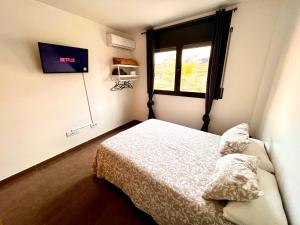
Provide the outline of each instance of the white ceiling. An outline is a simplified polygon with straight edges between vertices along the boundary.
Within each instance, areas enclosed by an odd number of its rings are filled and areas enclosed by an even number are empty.
[[[192,17],[217,8],[223,6],[231,5],[237,2],[237,0],[37,0],[39,1],[55,7],[72,13],[89,19],[116,29],[122,31],[129,32],[135,30],[141,30],[147,27],[160,25],[174,21]]]

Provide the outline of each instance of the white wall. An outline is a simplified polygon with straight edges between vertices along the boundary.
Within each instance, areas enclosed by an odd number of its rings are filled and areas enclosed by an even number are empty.
[[[1,23],[0,36],[0,107],[1,111],[0,122],[0,180],[23,170],[123,124],[133,119],[132,113],[133,91],[129,90],[114,92],[108,91],[114,83],[105,80],[110,72],[111,57],[116,56],[127,57],[131,55],[128,51],[115,49],[106,46],[105,39],[105,32],[111,29],[80,17],[52,7],[40,2],[28,0],[0,0],[0,19]],[[89,122],[89,119],[81,74],[71,74],[47,75],[42,73],[37,46],[38,41],[85,48],[89,48],[89,72],[86,76],[87,86],[91,103],[92,113],[99,126],[93,129],[89,128],[84,129],[77,135],[67,139],[64,132]]]
[[[287,8],[287,2],[291,2],[289,0],[282,1],[282,2],[279,14],[277,18],[273,34],[270,42],[269,49],[263,72],[261,78],[260,86],[257,93],[256,101],[251,120],[250,125],[251,125],[251,129],[256,136],[258,135],[260,125],[265,108],[268,97],[270,93],[271,88],[275,74],[276,74],[277,66],[280,62],[281,55],[283,54],[286,49],[286,44],[289,43],[291,34],[294,30],[292,19],[295,16],[290,12],[292,12],[288,6]]]
[[[258,129],[258,137],[265,141],[267,146],[273,163],[275,167],[276,175],[283,198],[285,207],[291,224],[300,225],[300,209],[299,204],[300,194],[300,179],[299,175],[300,149],[300,97],[299,93],[300,77],[300,42],[300,2],[295,0],[288,0],[284,2],[279,22],[277,26],[278,31],[281,31],[285,36],[283,45],[283,49],[274,70],[274,76],[269,81],[272,86],[269,96],[266,101],[262,116],[260,117]],[[280,34],[277,39],[281,39]]]
[[[232,25],[234,29],[232,36],[228,60],[224,86],[225,89],[223,99],[214,102],[212,109],[211,116],[210,131],[219,134],[234,125],[241,122],[250,122],[255,104],[260,83],[265,70],[265,66],[270,48],[270,43],[274,34],[274,30],[281,4],[281,0],[253,0],[251,1],[244,1],[238,5],[238,11],[234,13],[232,20]],[[158,95],[154,95],[155,105],[154,109],[158,118],[180,124],[199,129],[202,125],[202,116],[204,112],[204,99]],[[147,112],[146,103],[147,99],[146,90],[146,65],[145,36],[138,33],[134,36],[137,41],[137,48],[134,54],[142,66],[141,70],[144,77],[139,81],[135,90],[135,105],[134,110],[136,119],[143,120],[147,118]]]

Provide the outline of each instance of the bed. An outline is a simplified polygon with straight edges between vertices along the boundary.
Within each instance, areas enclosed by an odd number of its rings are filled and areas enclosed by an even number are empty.
[[[207,224],[212,225],[233,224],[223,217],[223,208],[226,202],[218,201],[209,201],[205,200],[201,197],[205,187],[209,181],[209,178],[213,173],[217,160],[221,157],[217,149],[220,141],[220,136],[204,132],[159,120],[151,119],[116,135],[103,142],[98,149],[94,164],[94,170],[97,177],[105,179],[121,189],[125,193],[130,197],[133,202],[138,208],[152,216],[158,224],[162,225]]]

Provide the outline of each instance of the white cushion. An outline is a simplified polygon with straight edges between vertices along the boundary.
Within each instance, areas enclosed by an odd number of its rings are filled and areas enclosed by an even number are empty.
[[[248,124],[244,123],[238,125],[231,128],[222,134],[221,139],[219,146],[219,149],[220,153],[224,155],[232,153],[240,153],[244,151],[249,143],[249,129]]]
[[[256,156],[260,159],[259,166],[262,169],[267,171],[271,173],[274,173],[274,168],[272,162],[270,161],[266,151],[264,147],[264,143],[262,141],[255,139],[250,138],[250,144],[249,142],[247,149],[242,153],[248,155]]]
[[[256,199],[263,194],[259,187],[257,174],[256,174],[258,166],[259,159],[255,156],[250,156],[243,154],[236,153],[232,153],[220,158],[217,162],[216,167],[214,173],[210,178],[210,183],[206,187],[203,193],[202,197],[206,199],[221,200],[228,200],[247,201],[251,200]]]
[[[276,180],[274,175],[266,171],[259,169],[258,172],[259,183],[260,187],[264,193],[264,195],[254,200],[246,202],[229,201],[227,205],[223,208],[223,214],[225,218],[234,223],[242,225],[288,225],[285,213],[283,207]]]

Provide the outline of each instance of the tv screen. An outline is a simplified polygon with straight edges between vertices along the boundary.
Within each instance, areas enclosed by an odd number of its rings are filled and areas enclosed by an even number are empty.
[[[39,42],[38,44],[41,60],[43,71],[45,73],[77,73],[88,72],[88,49],[70,47]]]

